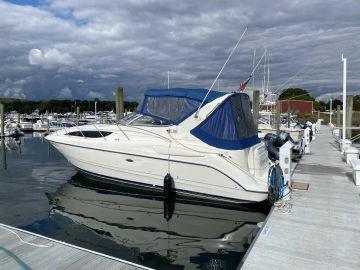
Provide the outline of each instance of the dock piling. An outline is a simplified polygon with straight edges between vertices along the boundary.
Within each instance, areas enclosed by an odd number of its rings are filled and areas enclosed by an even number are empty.
[[[280,108],[281,104],[279,100],[277,100],[276,103],[276,113],[275,117],[276,129],[276,134],[279,134],[280,132],[280,123],[281,125],[280,121],[281,123],[280,114]]]
[[[1,140],[2,156],[2,166],[4,170],[7,170],[7,160],[6,153],[5,140],[3,139]]]
[[[344,126],[349,127],[353,126],[352,125],[352,121],[353,105],[353,96],[347,96],[346,103],[346,125]],[[351,129],[347,129],[346,132],[346,137],[350,139],[352,136],[352,131]]]
[[[80,115],[80,108],[81,107],[77,106],[76,111],[76,125],[79,125]]]
[[[337,120],[337,128],[340,128],[341,122],[341,105],[337,105],[337,118],[336,116]]]
[[[254,90],[253,93],[253,100],[252,104],[253,112],[253,119],[256,131],[257,130],[258,130],[259,111],[260,95],[260,91],[258,90]]]
[[[116,120],[119,121],[122,117],[123,119],[124,113],[124,92],[122,87],[119,87],[116,91]]]
[[[290,128],[290,116],[291,110],[290,105],[290,101],[289,100],[287,106],[288,104],[287,112],[287,127]]]
[[[5,120],[4,113],[4,104],[0,104],[0,114],[1,134],[0,132],[1,137],[4,137],[4,124]]]

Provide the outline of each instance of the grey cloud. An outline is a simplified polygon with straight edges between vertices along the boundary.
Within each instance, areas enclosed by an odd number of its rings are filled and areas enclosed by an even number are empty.
[[[73,94],[71,89],[68,87],[64,87],[66,88],[62,88],[59,92],[58,96],[56,97],[59,99],[71,99],[73,98]]]
[[[44,50],[43,51],[39,49],[31,49],[29,52],[28,58],[30,66],[31,65],[38,65],[43,67],[44,68],[54,68],[58,66],[66,65],[70,65],[73,64],[74,60],[73,59],[69,53],[63,53],[58,50],[59,49],[53,48],[48,48]]]
[[[235,90],[241,81],[247,78],[251,69],[254,47],[258,58],[266,47],[270,52],[270,86],[275,89],[305,66],[304,71],[286,86],[304,87],[316,96],[341,89],[341,52],[347,56],[349,62],[348,85],[349,91],[358,91],[360,63],[358,15],[360,11],[360,4],[356,1],[321,1],[317,0],[291,1],[280,0],[267,3],[263,1],[179,1],[175,2],[162,0],[151,1],[135,0],[130,1],[46,0],[38,7],[20,6],[0,1],[0,32],[4,40],[0,45],[0,58],[4,64],[0,66],[0,86],[12,89],[5,81],[9,77],[12,81],[27,80],[19,89],[27,98],[57,98],[60,90],[69,87],[74,98],[93,98],[92,92],[106,99],[113,99],[113,90],[122,84],[128,99],[138,99],[146,88],[166,86],[167,70],[171,75],[171,86],[201,87],[208,88],[246,25],[250,28],[220,79],[220,89]],[[263,70],[261,65],[255,75],[255,88],[261,87]],[[6,92],[0,89],[0,96]],[[8,94],[17,93],[9,90]]]

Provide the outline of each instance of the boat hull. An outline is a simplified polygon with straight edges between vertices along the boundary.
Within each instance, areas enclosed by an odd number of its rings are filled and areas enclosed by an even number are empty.
[[[140,155],[81,146],[55,142],[51,142],[68,160],[73,165],[82,173],[90,179],[105,182],[135,187],[142,189],[149,189],[161,192],[163,191],[163,184],[165,176],[169,171],[173,178],[176,194],[183,196],[195,197],[200,199],[213,200],[236,203],[253,203],[263,201],[267,199],[267,192],[261,191],[251,191],[244,188],[234,179],[235,175],[231,173],[230,166],[228,170],[221,170],[206,164],[197,163],[196,159],[201,161],[201,157],[194,157],[193,161],[188,158],[186,162],[175,158],[155,157],[155,155]],[[249,175],[238,172],[237,176],[244,179]],[[141,149],[141,145],[136,148]]]

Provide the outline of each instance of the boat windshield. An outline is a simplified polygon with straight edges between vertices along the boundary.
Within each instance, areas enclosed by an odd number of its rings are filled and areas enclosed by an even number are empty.
[[[170,124],[169,121],[166,121],[162,119],[155,119],[154,117],[146,115],[143,115],[139,113],[135,112],[133,112],[120,120],[119,123],[124,125],[143,126],[157,126],[168,125]]]

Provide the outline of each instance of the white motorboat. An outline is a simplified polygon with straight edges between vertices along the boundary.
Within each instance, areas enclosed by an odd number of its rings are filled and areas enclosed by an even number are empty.
[[[18,124],[21,131],[25,132],[29,132],[33,131],[33,124],[32,122],[24,121],[20,121]]]
[[[4,137],[19,137],[24,135],[24,133],[19,129],[15,123],[7,121],[4,126]],[[1,125],[0,123],[0,127],[1,129]]]
[[[40,132],[47,131],[48,127],[48,122],[40,119],[41,120],[37,120],[36,123],[33,124],[33,130],[36,132]]]
[[[266,147],[259,139],[254,126],[250,106],[249,96],[244,93],[234,93],[210,92],[204,89],[188,89],[177,88],[173,89],[148,90],[142,103],[135,112],[129,115],[116,125],[98,124],[71,127],[54,132],[46,137],[77,169],[89,177],[94,179],[135,186],[139,188],[164,190],[164,178],[167,174],[171,176],[176,193],[180,195],[234,202],[248,203],[266,200],[268,196],[268,175],[270,164]],[[203,100],[203,106],[198,110]]]

